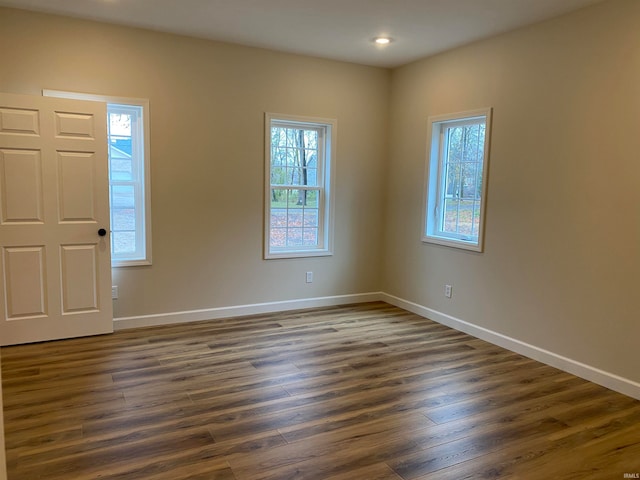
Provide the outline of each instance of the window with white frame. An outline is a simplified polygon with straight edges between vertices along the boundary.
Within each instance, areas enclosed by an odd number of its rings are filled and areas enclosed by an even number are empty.
[[[107,103],[108,126],[110,193],[112,259],[121,262],[132,262],[146,260],[146,246],[145,211],[144,131],[144,107],[139,105]]]
[[[46,96],[106,102],[107,108],[107,137],[108,143],[111,240],[111,250],[112,266],[147,265],[151,263],[151,229],[149,173],[150,164],[149,145],[149,102],[145,99],[122,98],[60,91],[44,90],[42,94]]]
[[[265,183],[265,259],[327,255],[332,253],[331,237],[332,213],[331,176],[334,164],[336,128],[336,120],[270,114],[265,114]]]
[[[492,110],[490,108],[455,114],[429,117],[429,154],[428,158],[424,218],[423,241],[478,251],[483,251],[483,236],[486,196],[491,118]]]

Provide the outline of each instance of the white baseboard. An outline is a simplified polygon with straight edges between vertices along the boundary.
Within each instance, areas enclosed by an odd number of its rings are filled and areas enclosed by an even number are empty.
[[[554,367],[623,394],[640,400],[640,383],[619,376],[585,364],[521,341],[443,313],[403,299],[382,292],[380,299],[386,302],[432,320],[522,355]]]
[[[130,317],[114,318],[114,330],[191,322],[304,309],[379,301],[383,301],[486,341],[580,377],[621,393],[640,400],[640,383],[619,376],[507,336],[449,315],[383,292],[372,292],[368,293],[333,296],[242,305],[178,312]]]
[[[344,295],[281,301],[196,310],[128,317],[114,318],[114,330],[121,330],[133,328],[164,325],[243,316],[287,311],[350,304],[380,301],[382,297],[382,292],[372,292],[368,293]]]

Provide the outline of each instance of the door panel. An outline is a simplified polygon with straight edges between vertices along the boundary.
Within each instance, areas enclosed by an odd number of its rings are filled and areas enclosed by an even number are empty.
[[[96,179],[95,165],[96,161],[94,154],[81,152],[58,152],[59,204],[60,209],[59,218],[61,222],[84,222],[96,225],[95,204],[95,198],[94,194]]]
[[[62,293],[63,303],[62,314],[85,312],[99,311],[98,298],[98,283],[97,266],[98,256],[96,250],[96,245],[63,245],[61,249]]]
[[[0,303],[0,345],[7,345],[113,332],[111,294],[111,269],[109,236],[98,237],[98,229],[109,230],[108,170],[106,128],[106,107],[104,103],[31,96],[0,94]]]
[[[45,258],[43,246],[34,246],[32,247],[16,247],[4,249],[4,267],[7,307],[7,319],[12,320],[29,317],[41,317],[46,315],[46,299],[47,295],[45,281]]]
[[[95,117],[90,114],[73,113],[57,111],[55,112],[56,128],[56,136],[60,138],[95,139]]]
[[[40,136],[39,127],[40,123],[39,118],[39,112],[37,109],[0,107],[0,133],[11,134]]]
[[[0,175],[2,182],[0,189],[2,193],[0,215],[1,223],[30,222],[43,223],[43,206],[42,169],[40,152],[36,150],[20,150],[0,149]]]

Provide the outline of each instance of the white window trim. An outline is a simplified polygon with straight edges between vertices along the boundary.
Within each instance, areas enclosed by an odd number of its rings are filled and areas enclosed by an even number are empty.
[[[150,139],[149,100],[139,98],[121,97],[91,94],[46,89],[42,89],[42,96],[93,101],[115,104],[138,106],[143,106],[144,152],[144,181],[143,187],[145,222],[144,226],[145,246],[145,258],[137,260],[114,260],[112,257],[112,267],[120,267],[146,265],[152,265],[151,216],[150,162]]]
[[[422,242],[452,247],[479,252],[484,252],[484,232],[488,178],[492,115],[492,108],[483,108],[458,113],[432,116],[428,117],[428,141],[427,145],[428,151],[425,173],[422,224]],[[435,209],[440,207],[438,200],[441,196],[440,191],[442,187],[440,180],[442,176],[441,167],[442,144],[439,138],[441,133],[441,124],[451,122],[463,122],[467,120],[476,120],[480,118],[485,118],[485,135],[480,214],[480,221],[478,227],[478,241],[458,239],[437,234],[435,226],[437,221]]]
[[[335,212],[335,202],[333,198],[333,191],[335,183],[336,148],[337,130],[337,120],[315,117],[311,117],[265,112],[265,150],[264,221],[264,256],[265,260],[276,259],[327,256],[333,255],[333,228]],[[272,121],[303,123],[311,127],[325,128],[327,138],[325,142],[324,181],[318,201],[323,206],[324,214],[324,221],[319,227],[318,236],[322,235],[323,241],[322,247],[318,248],[300,247],[272,252],[270,246],[271,187],[271,127]]]

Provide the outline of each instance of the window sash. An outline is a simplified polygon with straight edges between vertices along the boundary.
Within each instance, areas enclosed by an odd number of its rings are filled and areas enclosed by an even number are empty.
[[[287,187],[298,186],[302,188],[313,187],[324,188],[325,182],[324,170],[325,160],[325,150],[326,128],[309,125],[304,124],[300,122],[288,122],[272,120],[271,129],[276,128],[282,128],[294,130],[315,131],[317,134],[317,148],[304,150],[314,150],[317,152],[316,165],[317,174],[316,175],[316,185],[311,185],[299,183],[289,183],[275,184],[271,182],[272,187],[281,186]],[[269,164],[271,173],[274,168],[282,167],[282,165],[275,165],[273,161],[273,149],[274,145],[271,145],[270,157]],[[299,149],[299,147],[293,147],[285,144],[284,148],[293,149]],[[276,148],[282,148],[282,145],[277,145]],[[292,167],[296,169],[301,167]]]
[[[314,226],[305,228],[309,230],[313,229],[317,231],[316,240],[313,244],[304,244],[305,227],[292,227],[287,226],[279,229],[285,230],[285,246],[277,246],[272,242],[273,232],[270,230],[269,247],[270,252],[285,252],[291,250],[311,250],[316,249],[320,250],[324,248],[324,210],[323,206],[324,198],[324,166],[325,162],[324,151],[325,128],[310,126],[297,122],[272,121],[270,129],[281,128],[288,130],[316,132],[317,139],[316,152],[316,185],[311,185],[300,183],[296,183],[270,184],[271,191],[287,191],[298,190],[318,192],[317,207],[317,220]],[[273,168],[282,168],[282,165],[274,165],[273,156],[274,150],[282,148],[293,150],[307,150],[304,145],[290,145],[288,135],[285,144],[271,145],[270,162],[270,179],[273,179]],[[302,245],[289,244],[289,231],[297,229],[301,228]],[[273,197],[270,199],[270,219],[274,215],[273,211],[282,209],[273,206]],[[301,169],[304,167],[286,165],[287,169]],[[285,209],[288,219],[290,209],[287,202]]]
[[[298,208],[289,208],[288,205],[282,208],[275,207],[271,204],[269,217],[270,227],[270,232],[269,245],[271,252],[282,252],[306,250],[322,249],[325,230],[325,209],[321,207],[324,203],[324,189],[319,187],[314,187],[302,188],[296,187],[292,188],[277,186],[273,190],[291,191],[300,190],[311,192],[317,192],[318,196],[316,201],[317,207],[310,207],[302,206]],[[274,235],[274,231],[285,234],[284,245],[277,245],[271,242]],[[298,244],[289,242],[289,231],[299,232],[302,237],[302,241]],[[304,234],[315,231],[315,242],[305,244]],[[282,212],[277,212],[284,209],[284,225],[274,225],[274,218],[282,217]],[[312,217],[315,210],[316,220],[311,224],[305,224],[308,212]],[[299,216],[300,225],[289,225],[290,218],[294,216]]]
[[[131,181],[117,181],[110,184],[110,196],[111,234],[111,243],[112,257],[115,257],[117,261],[130,260],[135,261],[140,260],[141,252],[144,252],[144,247],[146,242],[144,229],[139,228],[144,222],[144,209],[139,207],[143,204],[143,193],[139,182]],[[120,228],[117,226],[116,215],[127,208],[116,206],[115,198],[114,187],[131,187],[133,192],[134,204],[132,209],[134,218],[134,228],[130,229]],[[116,253],[115,243],[120,234],[126,232],[134,232],[134,251],[130,252],[122,252]]]
[[[459,179],[458,188],[463,190],[462,169],[465,164],[474,164],[474,187],[477,182],[478,176],[478,171],[483,172],[483,157],[480,161],[476,152],[476,161],[460,161],[456,162],[450,161],[450,142],[452,129],[486,125],[485,117],[480,119],[469,119],[447,122],[440,127],[440,147],[438,163],[438,192],[436,202],[436,209],[434,213],[436,217],[436,234],[443,237],[447,237],[463,241],[477,242],[479,233],[474,221],[477,203],[482,209],[482,194],[479,198],[468,199],[458,193],[455,197],[451,198],[447,195],[447,176],[449,169],[452,165],[457,166],[459,171],[456,175]],[[470,234],[459,233],[460,217],[460,204],[465,201],[471,201],[471,230]],[[456,204],[456,213],[454,217],[456,225],[455,231],[446,230],[447,212],[447,202],[452,202]],[[482,150],[487,137],[483,137]]]

